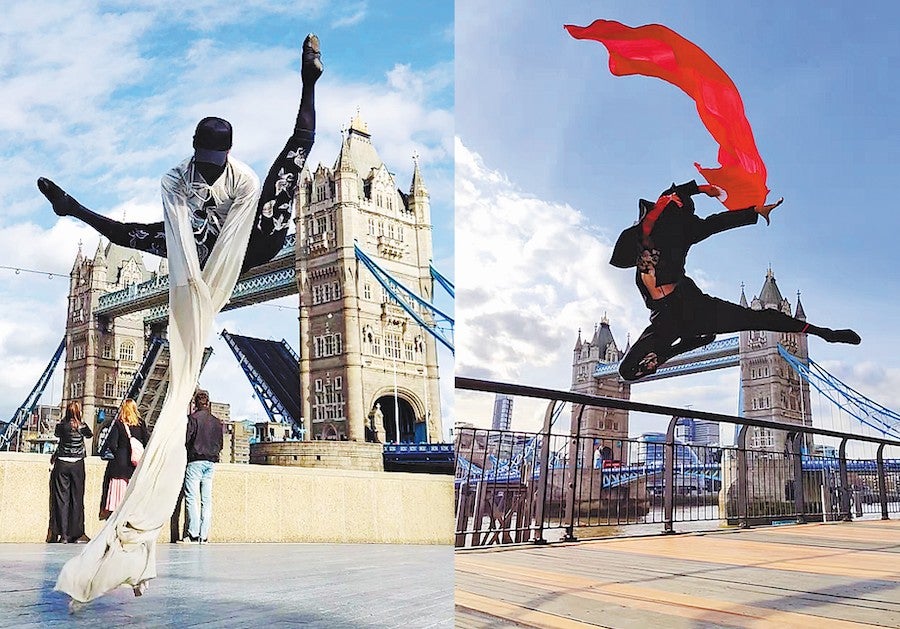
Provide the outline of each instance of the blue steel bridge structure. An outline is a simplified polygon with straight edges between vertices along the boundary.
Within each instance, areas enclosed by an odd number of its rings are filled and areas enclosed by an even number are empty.
[[[840,380],[811,359],[801,360],[779,345],[778,352],[793,370],[831,404],[852,420],[858,429],[887,438],[900,439],[900,414],[868,398]],[[491,453],[483,466],[476,465],[459,452],[456,463],[456,482],[475,484],[484,480],[496,484],[516,484],[521,483],[523,470],[531,469],[530,478],[540,478],[539,454],[542,435],[536,434],[501,459]],[[665,433],[646,433],[637,439],[638,447],[636,462],[620,465],[615,462],[594,461],[594,467],[602,470],[600,481],[604,490],[646,480],[649,487],[662,484]],[[721,339],[676,357],[642,382],[703,372],[740,365],[740,338],[736,336]],[[721,482],[721,463],[702,460],[691,446],[675,441],[676,486],[710,488]],[[804,451],[802,455],[803,471],[837,472],[840,464],[836,458],[819,456]],[[847,472],[875,474],[876,461],[847,459]],[[593,374],[595,378],[615,377],[620,363],[598,364]],[[569,447],[567,442],[558,452],[551,453],[549,468],[562,470],[566,465],[565,453]],[[884,460],[885,472],[900,472],[900,459]],[[551,427],[564,409],[562,404],[555,409],[551,422]]]
[[[299,357],[286,341],[277,342],[236,335],[224,331],[222,336],[234,354],[271,421],[288,424],[295,439],[304,437],[300,418]],[[240,278],[224,311],[264,302],[298,293],[295,263],[296,234],[290,234],[278,254],[268,263],[252,269]],[[445,347],[454,352],[453,318],[394,278],[354,244],[355,255],[359,264],[369,270],[393,301]],[[160,330],[168,319],[168,275],[163,276],[100,296],[95,315],[102,321],[137,312],[144,312],[144,325]],[[385,457],[395,469],[404,469],[419,462],[426,468],[437,467],[449,472],[452,461],[452,447],[445,444],[385,444]],[[64,337],[37,383],[9,421],[0,423],[0,450],[9,448],[16,434],[33,414],[65,349]],[[167,380],[168,352],[165,340],[155,335],[125,397],[137,398],[150,380]],[[452,299],[455,294],[455,285],[432,265],[430,269],[432,278]],[[164,397],[166,386],[156,389],[156,397]],[[152,410],[148,421],[152,426],[155,416]],[[157,399],[156,414],[163,399]]]

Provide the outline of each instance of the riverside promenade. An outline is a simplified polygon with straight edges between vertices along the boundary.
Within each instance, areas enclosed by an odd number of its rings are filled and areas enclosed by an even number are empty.
[[[221,628],[262,627],[268,629],[294,627],[349,628],[453,628],[453,552],[451,546],[366,544],[222,544],[199,545],[159,544],[158,549],[158,575],[142,598],[135,598],[130,588],[121,588],[69,614],[68,597],[52,589],[62,564],[81,550],[82,545],[0,544],[0,628],[91,627],[188,627]]]
[[[545,629],[718,627],[900,627],[900,521],[895,519],[769,527],[662,536],[618,538],[562,544],[456,551],[456,624],[458,628],[540,627]]]

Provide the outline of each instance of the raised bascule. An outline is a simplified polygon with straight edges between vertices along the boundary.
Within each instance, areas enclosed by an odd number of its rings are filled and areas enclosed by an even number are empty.
[[[271,419],[288,424],[295,439],[307,440],[420,444],[407,458],[420,458],[433,465],[437,450],[425,446],[442,440],[437,342],[453,352],[453,318],[433,305],[435,284],[453,297],[453,285],[432,266],[432,234],[429,194],[416,159],[408,193],[400,190],[372,142],[366,123],[357,114],[348,128],[333,167],[320,165],[313,171],[304,168],[295,203],[295,230],[273,260],[242,275],[225,310],[247,306],[292,294],[299,296],[299,353],[286,342],[277,350],[262,340],[223,333]],[[147,271],[140,253],[102,242],[92,259],[79,251],[71,272],[66,335],[58,353],[65,347],[63,404],[71,398],[82,402],[85,417],[93,422],[114,416],[121,399],[131,393],[148,406],[164,398],[168,277],[164,258],[155,272]],[[248,356],[277,356],[284,369],[263,369]],[[20,423],[20,412],[2,433],[6,445]],[[25,404],[33,406],[47,382],[39,382]]]

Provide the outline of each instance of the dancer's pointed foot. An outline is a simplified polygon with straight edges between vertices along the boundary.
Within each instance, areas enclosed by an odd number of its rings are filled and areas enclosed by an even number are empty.
[[[148,581],[144,580],[137,585],[133,587],[134,597],[138,597],[142,596],[144,592],[148,589]]]
[[[68,605],[68,610],[69,614],[74,614],[85,606],[85,603],[78,601],[74,598],[69,600]]]
[[[324,67],[321,60],[320,49],[320,44],[317,35],[311,33],[306,36],[302,46],[301,65],[301,77],[304,83],[314,83],[323,73]]]
[[[826,328],[821,337],[828,342],[833,343],[844,343],[856,345],[861,344],[861,337],[856,332],[850,329],[831,330]]]
[[[68,216],[74,214],[73,207],[78,204],[75,200],[51,180],[42,177],[37,180],[37,185],[40,191],[51,203],[55,213],[60,216]]]

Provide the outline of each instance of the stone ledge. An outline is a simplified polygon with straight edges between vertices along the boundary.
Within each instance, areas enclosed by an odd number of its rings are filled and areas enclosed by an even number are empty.
[[[210,542],[290,542],[451,544],[453,537],[453,482],[450,476],[440,475],[220,463],[216,465],[213,487],[213,518]],[[49,513],[49,455],[8,452],[0,454],[0,542],[45,542]],[[97,518],[105,462],[96,457],[86,459],[85,513],[87,535],[94,536],[104,524]],[[180,511],[173,528],[177,537],[184,516]],[[163,530],[160,539],[163,543],[170,540],[170,530]]]
[[[324,440],[314,441],[259,442],[250,446],[250,464],[327,469],[375,471],[383,471],[383,446],[379,443],[364,443],[349,441],[337,441]]]

